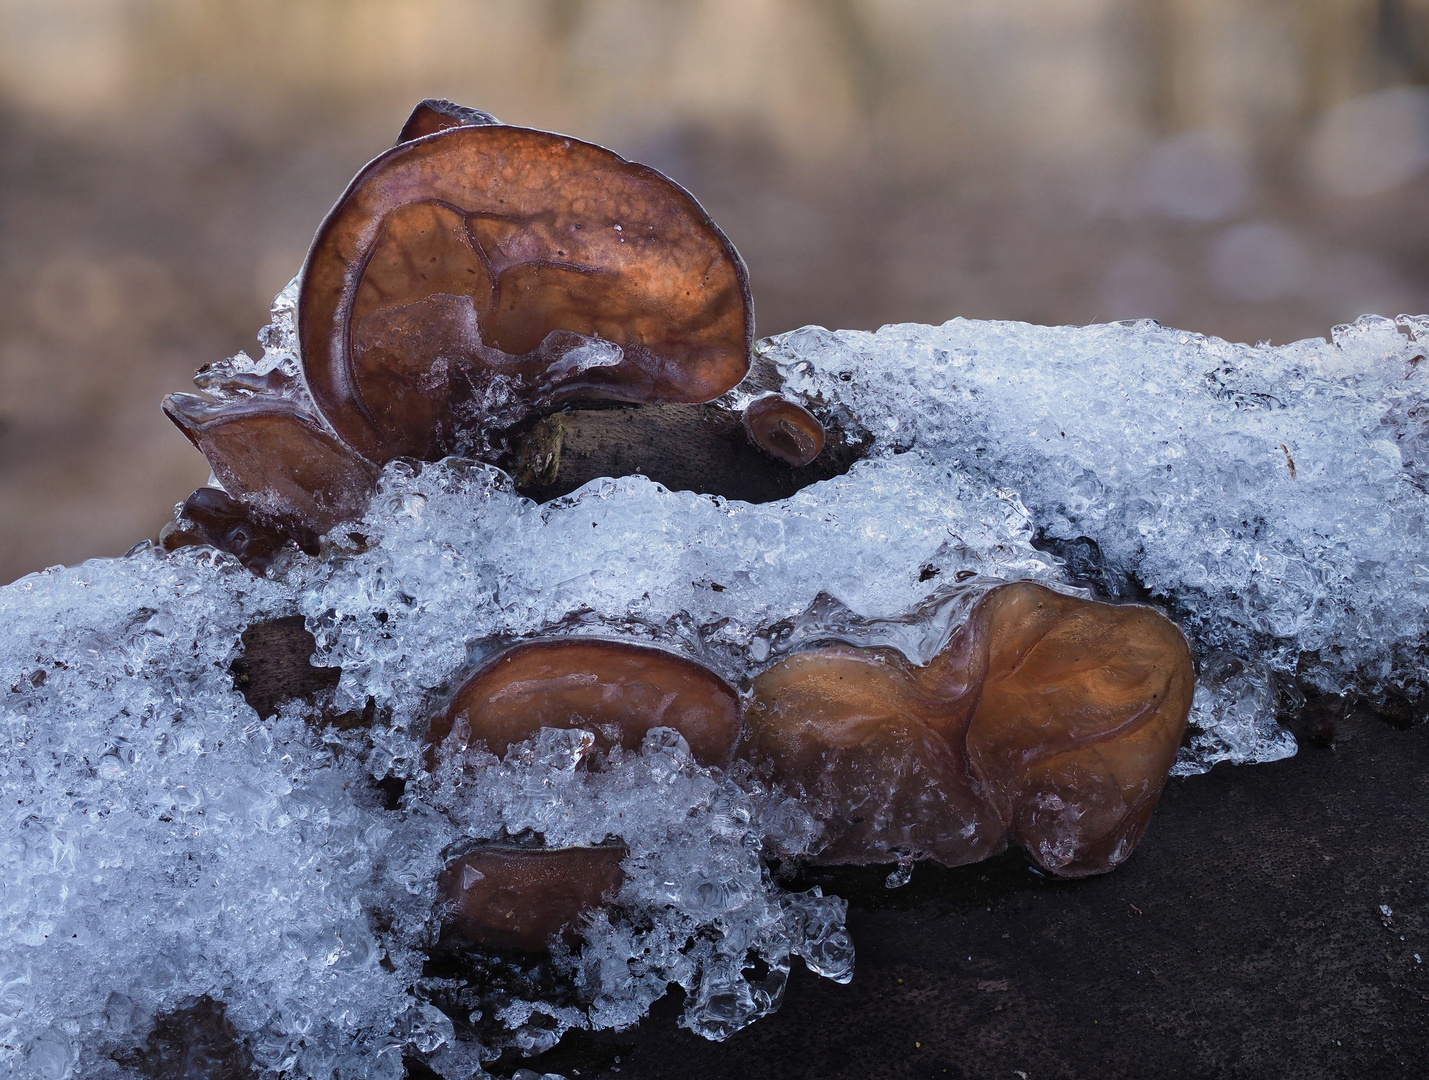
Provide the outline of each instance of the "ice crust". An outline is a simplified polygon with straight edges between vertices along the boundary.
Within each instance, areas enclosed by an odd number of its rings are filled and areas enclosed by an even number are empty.
[[[1095,541],[1086,570],[1107,592],[1125,592],[1127,580],[1170,604],[1203,653],[1218,649],[1304,678],[1323,690],[1420,693],[1429,623],[1429,429],[1428,318],[1366,316],[1331,335],[1279,347],[1237,345],[1147,322],[1070,328],[956,319],[939,327],[897,325],[871,333],[807,328],[760,343],[758,350],[775,362],[793,391],[872,433],[876,454],[913,450],[1018,493],[1040,534],[1059,541]]]
[[[789,892],[770,876],[766,856],[795,857],[817,845],[818,827],[802,808],[745,771],[700,768],[676,733],[657,728],[638,752],[613,753],[599,772],[583,765],[588,737],[549,730],[498,760],[482,753],[427,773],[419,739],[429,716],[470,667],[523,635],[585,633],[647,642],[697,658],[737,684],[780,654],[821,637],[897,647],[918,663],[932,657],[979,594],[999,580],[1034,579],[1070,591],[1081,576],[1112,587],[1130,577],[1173,604],[1201,652],[1197,745],[1178,762],[1179,773],[1293,753],[1294,742],[1273,723],[1276,674],[1299,670],[1324,687],[1405,685],[1423,659],[1425,485],[1429,470],[1415,321],[1364,320],[1326,342],[1253,350],[1143,324],[1066,330],[963,322],[858,334],[806,329],[760,345],[824,419],[873,433],[872,458],[785,501],[756,506],[664,488],[640,477],[598,481],[544,507],[518,496],[499,470],[467,461],[388,465],[366,519],[327,538],[321,558],[292,554],[259,579],[219,552],[190,548],[52,569],[0,588],[0,850],[0,1062],[9,1075],[58,1079],[125,1075],[112,1056],[140,1043],[156,1015],[207,993],[224,1004],[263,1076],[398,1078],[409,1053],[448,1077],[471,1077],[502,1047],[537,1053],[570,1027],[627,1027],[673,982],[686,988],[686,1026],[718,1039],[777,1006],[792,958],[843,982],[854,960],[839,898]],[[422,971],[439,926],[435,882],[444,860],[478,840],[535,834],[552,843],[595,843],[619,835],[630,849],[619,903],[584,926],[582,946],[549,961],[567,989],[550,999],[509,989],[479,1017],[453,1012],[459,991]],[[236,690],[229,667],[250,624],[300,612],[318,641],[318,663],[343,668],[336,690],[261,721]],[[282,295],[261,361],[233,361],[256,377],[292,362],[291,298]],[[1101,561],[1072,567],[1033,544],[1038,534],[1095,540]],[[408,781],[401,807],[387,811],[372,782],[391,775]],[[372,728],[338,731],[321,717],[369,710]]]

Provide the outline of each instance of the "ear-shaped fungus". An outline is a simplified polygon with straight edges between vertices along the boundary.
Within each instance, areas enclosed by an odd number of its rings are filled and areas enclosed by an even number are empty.
[[[613,844],[594,847],[534,848],[492,843],[485,844],[449,862],[438,879],[439,895],[451,905],[450,925],[461,936],[475,945],[537,952],[545,950],[554,936],[573,941],[581,914],[608,902],[619,891],[624,879],[620,863],[629,851],[622,845]]]
[[[931,664],[919,669],[891,651],[835,646],[790,656],[755,678],[747,718],[751,757],[770,764],[776,778],[808,799],[827,824],[828,845],[820,857],[826,862],[883,862],[920,853],[950,866],[980,860],[1015,839],[1041,867],[1065,877],[1110,870],[1127,856],[1144,830],[1175,756],[1190,708],[1194,680],[1189,652],[1181,633],[1155,610],[1137,605],[1107,605],[1069,597],[1027,582],[991,589]]]
[[[344,442],[375,463],[403,455],[433,459],[533,414],[579,398],[633,402],[700,402],[716,397],[738,383],[747,370],[753,311],[744,265],[727,239],[688,193],[656,171],[579,140],[541,131],[463,121],[445,128],[443,110],[419,108],[413,130],[436,130],[390,149],[361,171],[319,229],[303,271],[297,315],[305,380],[320,410]]]
[[[511,648],[478,669],[460,686],[448,708],[432,722],[427,737],[435,751],[453,734],[463,745],[483,741],[492,753],[503,756],[510,745],[538,734],[541,728],[587,728],[595,734],[597,748],[607,749],[616,744],[636,750],[651,727],[673,727],[685,738],[696,761],[706,765],[727,765],[738,739],[740,727],[738,696],[721,678],[698,663],[660,649],[612,641],[566,638],[531,642]]]
[[[339,522],[361,517],[375,488],[377,469],[327,433],[315,419],[305,414],[291,398],[276,393],[218,402],[190,394],[174,394],[164,399],[163,410],[205,457],[225,489],[260,520],[319,536]]]
[[[1111,869],[1127,857],[1145,830],[1178,749],[1192,702],[1195,675],[1185,639],[1171,622],[1147,606],[1098,604],[1023,583],[997,588],[978,605],[986,626],[988,663],[981,696],[967,735],[967,752],[1011,837],[1043,868],[1063,876],[1082,876]]]
[[[821,423],[804,407],[778,394],[770,394],[754,399],[743,412],[743,424],[750,442],[775,458],[791,466],[801,467],[814,461],[824,449],[825,432]]]

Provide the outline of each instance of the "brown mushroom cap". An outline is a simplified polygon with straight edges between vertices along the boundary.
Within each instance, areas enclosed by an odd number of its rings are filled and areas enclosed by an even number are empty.
[[[289,398],[272,394],[215,402],[197,395],[175,394],[163,399],[163,411],[203,454],[225,489],[263,520],[299,526],[318,536],[327,533],[336,523],[361,517],[375,488],[377,470],[321,428]]]
[[[817,458],[824,448],[825,432],[821,423],[806,408],[778,394],[769,394],[754,400],[744,409],[743,424],[750,442],[775,458],[793,467],[808,465]]]
[[[618,892],[625,878],[620,863],[629,851],[624,845],[612,844],[593,847],[534,848],[488,843],[449,862],[438,879],[439,894],[452,905],[450,925],[463,937],[475,945],[543,952],[554,936],[573,941],[581,914],[607,903]]]
[[[948,865],[980,860],[1014,839],[1044,868],[1063,877],[1108,871],[1127,856],[1147,825],[1179,745],[1191,704],[1193,672],[1186,641],[1172,623],[1149,607],[1095,603],[1021,581],[997,587],[982,598],[939,656],[923,669],[885,651],[836,646],[790,656],[755,678],[746,718],[751,756],[771,763],[776,777],[810,799],[828,828],[828,846],[819,858],[831,862],[889,862],[899,848],[915,848]]]
[[[504,652],[474,672],[460,687],[448,708],[431,723],[427,738],[435,751],[464,716],[468,741],[484,741],[490,752],[503,756],[511,744],[531,738],[543,728],[584,728],[594,732],[597,747],[605,750],[618,743],[626,749],[638,749],[647,730],[662,726],[676,729],[686,740],[696,761],[706,765],[727,765],[740,732],[739,703],[734,690],[717,675],[692,660],[656,648],[604,640],[565,638],[524,643]]]
[[[709,400],[737,384],[746,372],[753,325],[747,271],[731,244],[690,195],[663,175],[600,147],[557,134],[499,125],[461,125],[401,143],[363,168],[321,226],[304,267],[297,311],[304,375],[319,408],[343,440],[374,462],[402,455],[432,458],[450,451],[463,434],[509,423],[575,399],[695,402]]]

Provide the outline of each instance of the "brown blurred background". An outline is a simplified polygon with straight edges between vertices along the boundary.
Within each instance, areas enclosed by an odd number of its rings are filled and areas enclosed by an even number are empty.
[[[198,365],[253,346],[271,297],[297,269],[318,222],[360,164],[388,145],[417,99],[440,95],[489,110],[508,122],[567,131],[661,168],[699,196],[750,263],[761,335],[812,323],[863,329],[899,320],[939,322],[956,315],[1070,324],[1141,316],[1237,340],[1294,340],[1367,313],[1429,310],[1429,0],[0,0],[0,583],[49,564],[118,553],[155,531],[208,468],[158,410],[164,392],[184,389]]]

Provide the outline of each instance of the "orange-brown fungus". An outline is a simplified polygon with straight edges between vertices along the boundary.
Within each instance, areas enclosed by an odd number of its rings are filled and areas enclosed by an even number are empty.
[[[756,399],[747,406],[743,415],[744,428],[751,443],[782,462],[795,467],[801,467],[814,461],[823,450],[826,436],[822,424],[804,407],[777,394],[771,394]]]
[[[591,729],[601,750],[619,744],[628,750],[638,748],[647,730],[661,726],[675,728],[687,741],[695,759],[705,765],[727,765],[739,736],[739,706],[736,694],[722,679],[696,662],[659,649],[611,641],[569,638],[524,643],[504,652],[472,674],[461,686],[448,708],[433,721],[427,737],[434,750],[450,737],[461,746],[483,741],[491,752],[503,756],[511,744],[534,737],[542,727]]]
[[[496,118],[483,111],[459,105],[444,99],[425,99],[415,107],[398,136],[397,145],[449,128],[461,126],[480,126],[500,123]]]
[[[289,397],[273,394],[216,403],[198,395],[174,394],[164,399],[163,410],[205,457],[224,488],[262,521],[293,525],[317,535],[325,534],[334,524],[362,516],[375,487],[377,469],[325,432],[314,419],[301,412]]]
[[[923,854],[949,865],[978,861],[1015,840],[1043,869],[1066,877],[1107,871],[1126,858],[1144,830],[1176,754],[1191,703],[1193,675],[1189,651],[1178,629],[1152,609],[1134,605],[1114,606],[1068,597],[1026,582],[991,589],[931,664],[919,669],[892,651],[838,645],[793,655],[755,678],[746,718],[751,757],[771,764],[777,778],[808,799],[829,829],[822,861],[866,863]]]
[[[472,944],[536,952],[546,950],[553,936],[573,940],[581,914],[613,899],[624,881],[620,864],[628,850],[622,845],[541,849],[489,843],[449,862],[438,879],[439,895],[451,905],[450,926]]]
[[[318,231],[303,272],[297,322],[306,382],[323,414],[344,441],[374,462],[402,455],[433,459],[533,414],[576,399],[652,402],[705,402],[734,386],[747,372],[752,313],[746,271],[733,247],[689,194],[654,170],[570,137],[514,127],[462,122],[393,147],[360,172]],[[437,125],[444,116],[437,110],[418,127]]]

